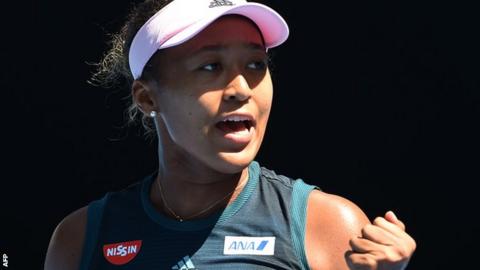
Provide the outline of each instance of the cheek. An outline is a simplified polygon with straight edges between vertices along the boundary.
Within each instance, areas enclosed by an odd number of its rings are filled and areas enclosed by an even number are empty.
[[[265,87],[263,91],[261,91],[257,97],[257,101],[259,112],[261,117],[266,117],[267,119],[272,106],[273,94],[273,90],[270,84],[270,87]]]
[[[219,108],[212,102],[212,98],[205,95],[198,97],[191,95],[185,95],[181,96],[177,96],[161,102],[160,103],[161,110],[160,110],[162,118],[170,135],[174,141],[179,142],[179,140],[196,140],[200,138],[199,133],[207,133],[209,129],[209,124],[212,118],[216,114],[215,107]]]
[[[269,113],[271,109],[272,105],[273,93],[271,90],[265,97],[262,104],[261,103],[261,108],[262,112],[264,112]]]

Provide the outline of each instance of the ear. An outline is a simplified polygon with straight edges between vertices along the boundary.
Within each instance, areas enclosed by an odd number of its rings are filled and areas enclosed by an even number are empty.
[[[133,101],[137,104],[139,108],[144,114],[148,114],[152,111],[157,110],[157,106],[155,98],[155,92],[148,83],[138,80],[134,80],[131,90],[132,97]]]

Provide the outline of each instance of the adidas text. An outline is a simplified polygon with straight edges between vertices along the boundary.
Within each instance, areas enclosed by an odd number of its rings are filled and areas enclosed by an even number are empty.
[[[222,6],[233,6],[234,4],[233,2],[226,0],[214,0],[210,3],[209,8],[210,8]]]

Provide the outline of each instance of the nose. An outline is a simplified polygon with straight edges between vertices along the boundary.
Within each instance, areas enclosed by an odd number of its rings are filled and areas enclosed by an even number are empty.
[[[243,101],[247,100],[251,97],[252,93],[252,90],[244,76],[241,74],[237,74],[228,84],[225,89],[223,97],[225,101],[233,101],[231,100]]]

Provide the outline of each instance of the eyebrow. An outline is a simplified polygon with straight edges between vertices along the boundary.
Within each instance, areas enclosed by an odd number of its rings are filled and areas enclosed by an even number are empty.
[[[190,54],[191,56],[196,55],[200,53],[207,52],[217,52],[221,51],[226,50],[228,46],[222,45],[205,45],[195,50]],[[256,43],[250,42],[252,43],[246,43],[242,46],[248,49],[266,51],[266,48],[262,45]]]

